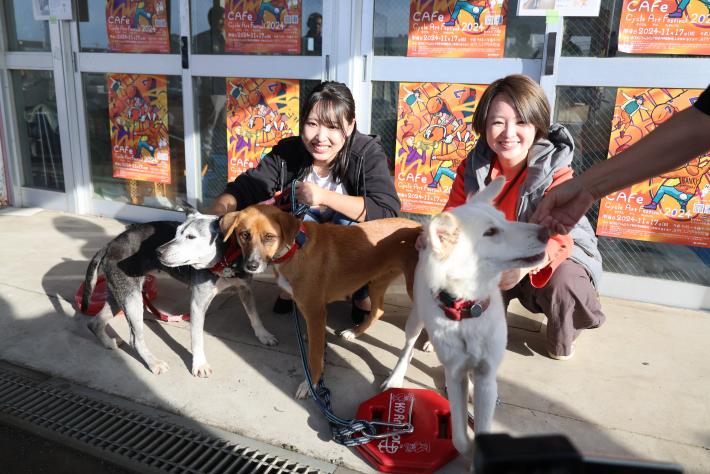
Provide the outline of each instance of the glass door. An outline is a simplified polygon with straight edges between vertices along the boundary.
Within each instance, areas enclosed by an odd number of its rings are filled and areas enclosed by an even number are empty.
[[[72,155],[71,131],[68,122],[68,112],[64,98],[65,80],[65,66],[62,60],[61,27],[59,23],[35,18],[33,14],[32,3],[18,0],[3,1],[0,17],[5,34],[0,40],[5,60],[0,69],[0,82],[5,93],[0,99],[4,116],[7,160],[9,181],[10,201],[17,207],[35,206],[66,211],[77,211],[78,204],[67,190],[73,189],[75,181],[72,160],[65,158]]]
[[[78,20],[71,37],[75,59],[75,89],[83,162],[83,180],[92,213],[137,221],[176,217],[184,202],[204,209],[223,190],[230,176],[230,161],[236,161],[234,140],[252,137],[227,126],[228,120],[248,107],[270,106],[258,92],[239,86],[250,78],[250,87],[273,78],[272,83],[295,83],[301,97],[312,82],[323,79],[330,45],[322,42],[319,27],[328,30],[328,9],[324,9],[321,0],[288,1],[288,9],[260,8],[261,2],[236,2],[228,0],[175,0],[166,2],[154,1],[152,5],[166,5],[166,12],[111,11],[107,4],[116,5],[126,2],[80,2]],[[133,45],[126,45],[113,24],[120,21],[128,26],[123,30],[154,28],[150,15],[168,20],[161,53],[140,51],[140,36],[134,36]],[[288,52],[278,44],[278,33],[269,38],[271,30],[288,34]],[[154,139],[147,125],[163,114],[164,118]],[[235,9],[237,5],[248,5],[246,13]],[[158,96],[164,101],[148,102]],[[155,41],[146,36],[143,41]]]

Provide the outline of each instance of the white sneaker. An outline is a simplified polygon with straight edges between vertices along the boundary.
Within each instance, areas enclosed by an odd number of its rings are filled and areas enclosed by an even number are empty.
[[[567,355],[559,355],[552,353],[548,348],[548,354],[550,358],[557,360],[563,361],[571,359],[574,355],[575,351],[575,344],[573,343],[571,347],[570,353]]]

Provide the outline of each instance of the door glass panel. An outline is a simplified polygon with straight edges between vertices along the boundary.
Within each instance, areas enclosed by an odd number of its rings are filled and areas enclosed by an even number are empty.
[[[608,57],[697,57],[692,55],[631,54],[618,51],[619,27],[623,11],[623,0],[601,0],[599,16],[593,17],[573,17],[564,19],[564,31],[561,56]],[[652,42],[650,38],[655,35],[659,37],[683,33],[682,23],[680,30],[669,29],[664,17],[668,15],[676,6],[673,2],[653,3],[651,7],[644,8],[643,4],[637,9],[642,16],[649,16],[648,20],[653,26],[648,28],[646,23],[638,27],[631,25],[633,30],[640,34],[640,30],[648,30],[643,34],[649,38],[648,43]],[[679,10],[684,5],[689,8],[688,19],[699,20],[695,29],[701,31],[709,26],[708,19],[710,8],[707,1],[690,2],[677,0]],[[668,12],[652,9],[660,7],[673,5]],[[669,20],[669,24],[680,24],[675,20]],[[703,31],[701,35],[708,35]]]
[[[114,177],[113,149],[110,134],[109,111],[109,95],[107,89],[107,74],[97,73],[84,73],[82,77],[84,92],[86,99],[87,134],[89,146],[89,156],[93,193],[96,198],[166,209],[181,208],[180,204],[186,197],[184,137],[181,76],[167,76],[168,137],[170,172],[170,184],[157,183],[142,180],[118,178]],[[141,156],[147,156],[146,152],[140,150]]]
[[[26,0],[6,0],[4,3],[4,13],[7,30],[8,51],[50,51],[51,47],[50,43],[48,21],[38,21],[34,19],[32,3]]]
[[[212,0],[192,0],[191,5],[192,54],[232,54],[225,52],[225,33],[224,29],[225,1],[216,2]],[[301,0],[301,40],[300,55],[321,55],[322,51],[321,33],[322,29],[322,0]],[[275,11],[278,15],[280,7],[276,4],[286,2],[252,2],[263,10],[262,14],[268,23]],[[234,54],[275,54],[284,55],[289,53],[271,53],[264,51],[251,53],[241,52]],[[253,35],[258,34],[257,29],[243,33]],[[298,53],[292,53],[289,55],[298,55]],[[258,16],[258,12],[251,15]],[[266,8],[267,5],[273,8]]]
[[[14,70],[11,73],[18,126],[23,186],[34,187],[64,192],[64,181],[56,98],[52,71]]]
[[[375,54],[383,56],[406,56],[409,31],[409,22],[410,0],[375,0],[374,9],[373,42]],[[544,17],[520,17],[516,16],[517,0],[509,0],[506,19],[506,33],[504,57],[517,58],[542,58],[542,45],[544,40],[545,22]]]
[[[604,270],[609,272],[692,283],[708,286],[710,282],[710,249],[701,247],[607,237],[599,237],[599,249],[603,257]],[[573,136],[576,147],[573,167],[576,175],[598,162],[607,159],[614,115],[614,109],[617,89],[613,87],[558,87],[554,121],[564,124]],[[592,225],[596,229],[599,212],[599,201],[586,213]]]
[[[80,47],[81,52],[110,52],[108,39],[106,11],[106,1],[85,0],[78,2],[78,8]],[[168,12],[170,54],[176,54],[180,52],[179,6],[180,2],[176,0],[167,0]],[[139,18],[131,18],[122,21],[131,21],[136,20],[145,25],[145,18],[149,18],[150,12],[146,12]],[[133,2],[125,2],[128,4]]]
[[[196,127],[199,132],[199,138],[201,154],[202,195],[201,206],[207,208],[217,196],[223,192],[228,181],[228,144],[226,106],[227,102],[226,93],[226,78],[220,77],[196,77],[193,82],[194,87],[196,114]],[[311,89],[321,82],[316,80],[300,80],[299,85],[299,111]],[[245,144],[249,150],[258,146],[258,132],[247,139]],[[292,120],[298,122],[298,114]]]

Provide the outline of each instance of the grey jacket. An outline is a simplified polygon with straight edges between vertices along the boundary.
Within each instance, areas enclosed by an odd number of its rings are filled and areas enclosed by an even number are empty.
[[[521,185],[516,209],[517,221],[528,222],[545,192],[553,182],[553,176],[558,170],[570,166],[573,158],[574,146],[572,138],[566,128],[558,124],[554,124],[550,127],[548,139],[539,139],[531,148],[529,153],[527,177]],[[602,273],[602,259],[597,246],[597,238],[587,218],[583,216],[570,233],[575,243],[570,259],[583,265],[591,276],[594,284],[598,288]],[[478,191],[484,184],[489,174],[494,154],[485,141],[480,138],[475,147],[468,155],[464,175],[464,187],[466,194]]]

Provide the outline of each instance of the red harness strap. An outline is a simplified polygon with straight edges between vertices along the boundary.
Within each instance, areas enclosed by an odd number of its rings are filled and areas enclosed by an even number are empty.
[[[236,273],[230,267],[241,255],[241,249],[237,241],[236,235],[232,234],[229,239],[227,247],[221,260],[209,270],[212,272],[227,278],[234,275]],[[230,272],[230,276],[226,274]]]
[[[468,300],[458,299],[442,289],[436,296],[440,307],[448,318],[455,321],[459,321],[463,319],[474,318],[481,316],[487,309],[491,299],[482,300]]]
[[[296,251],[304,245],[307,239],[307,235],[305,225],[301,224],[293,245],[291,245],[287,252],[283,255],[277,258],[272,259],[272,263],[279,264],[284,262],[290,259]]]

